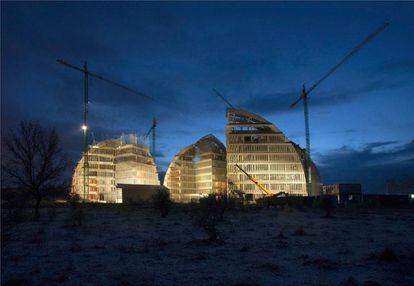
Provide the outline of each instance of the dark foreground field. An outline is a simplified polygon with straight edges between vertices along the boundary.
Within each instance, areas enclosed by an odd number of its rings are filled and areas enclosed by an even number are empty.
[[[337,211],[332,219],[321,218],[322,213],[312,210],[307,211],[266,209],[227,213],[225,220],[219,226],[220,235],[225,244],[213,244],[203,241],[207,234],[192,224],[191,216],[184,209],[174,209],[167,218],[161,218],[154,209],[106,208],[85,209],[82,226],[73,227],[70,208],[42,209],[42,219],[37,222],[24,222],[2,231],[2,285],[372,285],[414,285],[414,213],[410,210],[367,210]]]

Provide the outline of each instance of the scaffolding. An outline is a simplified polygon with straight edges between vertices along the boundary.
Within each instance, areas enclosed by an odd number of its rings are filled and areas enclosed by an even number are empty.
[[[306,156],[304,151],[299,146],[288,140],[282,132],[273,124],[258,115],[245,111],[233,108],[229,108],[227,112],[228,123],[226,127],[227,163],[227,174],[228,188],[230,192],[242,192],[251,196],[255,199],[262,197],[263,193],[236,167],[236,163],[256,178],[267,189],[274,193],[285,192],[290,195],[303,196],[313,195],[320,188],[319,179],[316,168],[312,162],[312,176],[315,188],[310,192],[307,191],[306,180]]]
[[[212,193],[220,193],[222,194],[226,192],[226,156],[225,147],[217,138],[212,135],[207,135],[199,140],[195,143],[185,148],[174,157],[167,170],[164,182],[164,184],[170,191],[172,200],[179,202],[190,202]]]
[[[153,158],[150,153],[148,147],[140,141],[136,135],[122,135],[120,138],[107,140],[89,146],[88,158],[89,164],[89,172],[88,181],[89,191],[87,200],[98,202],[122,203],[122,195],[121,191],[116,185],[121,184],[154,185],[160,185],[158,174]],[[83,169],[84,159],[82,158],[75,169],[72,181],[72,192],[82,196],[84,183]]]

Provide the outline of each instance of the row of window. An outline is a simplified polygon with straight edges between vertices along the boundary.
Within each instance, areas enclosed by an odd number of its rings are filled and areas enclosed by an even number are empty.
[[[269,164],[269,169],[272,171],[302,171],[302,165],[299,163],[295,164]]]
[[[144,164],[136,162],[136,164],[117,164],[115,169],[116,169],[117,172],[126,171],[128,171],[132,169],[136,171],[148,172],[152,172],[155,173],[156,171],[155,166],[153,165]]]
[[[93,171],[89,171],[89,176],[107,177],[115,177],[115,173],[113,172],[105,172]]]
[[[301,165],[300,163],[292,164],[287,163],[285,164],[240,164],[240,165],[244,170],[248,172],[265,171],[302,171]],[[234,164],[229,164],[227,170],[228,173],[237,173],[241,171],[235,166],[237,165]]]
[[[116,151],[117,155],[126,154],[135,154],[144,156],[148,156],[148,153],[145,151],[137,147],[127,147],[129,148],[119,149]]]
[[[271,154],[269,155],[265,154],[255,155],[250,154],[248,155],[229,155],[228,158],[228,163],[247,162],[299,162],[299,157],[292,155]]]
[[[154,172],[138,172],[134,170],[129,171],[115,172],[116,178],[144,178],[153,177],[157,177],[157,174]]]
[[[196,184],[197,188],[209,188],[213,185],[212,184],[211,182],[201,182],[203,183],[198,183]]]
[[[103,169],[114,170],[115,168],[115,166],[113,165],[93,164],[89,164],[89,168],[92,169]]]
[[[117,178],[117,183],[120,184],[134,184],[153,185],[158,185],[159,183],[158,178],[155,177],[151,178],[141,178],[133,177],[135,178],[128,177],[126,178]]]
[[[194,170],[197,172],[194,173],[199,174],[203,174],[210,173],[212,172],[212,168],[205,168],[201,169],[198,169]]]
[[[152,162],[151,161],[149,158],[137,156],[135,155],[128,155],[130,156],[116,157],[115,159],[115,163],[128,162],[134,162],[143,163],[147,164]]]
[[[212,178],[212,176],[210,175],[199,175],[201,176],[197,176],[196,179],[197,180],[203,181],[204,180],[211,180]]]
[[[196,187],[196,183],[194,182],[181,182],[181,188],[194,188]]]
[[[241,134],[239,135],[228,135],[228,143],[271,143],[278,142],[276,143],[282,142],[286,142],[286,138],[283,134],[277,135],[267,135],[269,136],[263,135],[247,135]]]
[[[300,181],[305,180],[305,176],[302,174],[254,174],[253,177],[260,181],[269,181],[267,180],[276,181]],[[250,179],[244,174],[239,174],[238,176],[238,180],[241,181],[247,181]]]
[[[89,153],[92,154],[100,154],[111,155],[115,155],[115,149],[96,148],[93,148],[89,150]]]
[[[270,188],[268,184],[263,184],[263,186],[271,191],[288,191],[286,192],[295,191],[301,191],[306,189],[305,184],[270,184]],[[259,190],[257,186],[254,184],[239,184],[238,190],[239,189],[243,191],[250,191]],[[231,188],[234,189],[238,187],[234,186]]]
[[[88,161],[93,161],[108,162],[112,162],[115,160],[111,157],[107,157],[94,155],[89,155],[88,157]]]
[[[266,145],[254,145],[248,144],[250,145],[240,144],[231,144],[228,148],[228,153],[238,153],[259,152],[265,152],[286,153],[291,153],[295,152],[294,147],[289,144]]]

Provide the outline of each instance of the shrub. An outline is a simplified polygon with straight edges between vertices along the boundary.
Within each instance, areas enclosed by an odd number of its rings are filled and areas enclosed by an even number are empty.
[[[397,254],[391,249],[389,248],[385,248],[384,250],[380,252],[378,257],[380,261],[389,262],[394,262],[399,260],[399,258]]]
[[[339,285],[343,286],[357,286],[359,285],[358,281],[353,277],[351,276],[347,278],[344,282]]]
[[[281,239],[285,239],[286,237],[281,230],[280,232],[276,237],[276,238]]]
[[[70,193],[68,199],[69,205],[70,203],[71,213],[71,220],[72,226],[81,226],[83,221],[83,212],[81,204],[80,196],[78,194],[74,193]]]
[[[303,227],[299,227],[295,230],[294,235],[301,236],[305,235],[305,231],[304,231]]]
[[[280,266],[271,262],[265,262],[267,263],[263,263],[261,266],[264,270],[275,273],[275,274],[279,274],[280,272]]]
[[[388,248],[384,248],[382,251],[375,253],[377,252],[370,253],[368,257],[370,259],[377,260],[381,262],[395,262],[399,260],[399,258],[397,254],[392,249]]]
[[[164,189],[158,189],[154,195],[152,196],[152,200],[153,206],[159,210],[161,215],[161,217],[166,217],[168,214],[171,208],[172,204],[168,190]]]
[[[325,216],[326,218],[330,218],[332,217],[332,213],[334,209],[335,205],[335,197],[330,195],[324,195],[322,199],[322,204],[324,208],[325,212]]]
[[[199,199],[199,204],[193,205],[193,215],[195,224],[202,228],[207,232],[209,241],[220,241],[216,227],[218,223],[222,221],[224,217],[224,212],[229,207],[227,198],[224,196],[216,194],[211,194],[207,197]]]

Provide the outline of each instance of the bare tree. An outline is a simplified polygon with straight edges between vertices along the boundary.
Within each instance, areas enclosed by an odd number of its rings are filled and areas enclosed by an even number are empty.
[[[60,146],[59,136],[54,128],[44,128],[36,122],[21,122],[16,130],[10,129],[3,141],[5,149],[3,153],[2,170],[10,186],[21,189],[25,194],[27,199],[34,199],[34,203],[35,218],[39,218],[39,209],[42,199],[52,191],[62,187],[63,183],[62,176],[67,164],[67,159]]]

